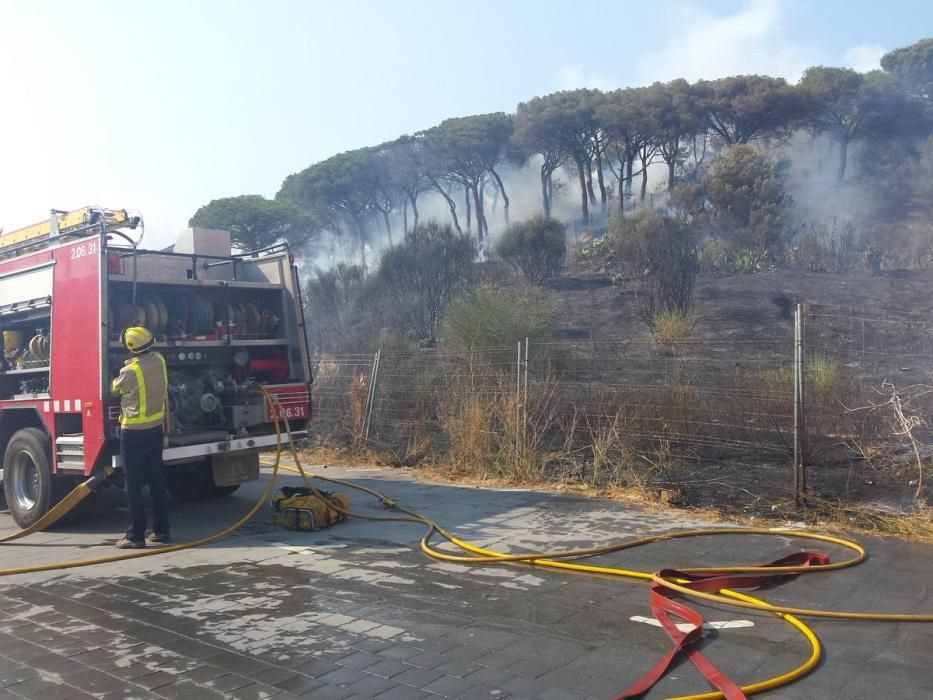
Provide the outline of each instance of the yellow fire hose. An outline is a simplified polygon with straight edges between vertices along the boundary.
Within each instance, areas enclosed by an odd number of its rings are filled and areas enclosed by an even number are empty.
[[[367,493],[405,515],[369,515],[334,507],[348,516],[364,520],[420,523],[426,528],[419,545],[424,553],[439,560],[461,563],[518,563],[592,574],[601,574],[657,583],[681,594],[725,605],[755,610],[775,615],[790,624],[802,634],[810,645],[810,655],[801,665],[778,676],[740,687],[743,693],[750,695],[781,687],[806,675],[818,664],[822,653],[820,642],[813,631],[795,616],[872,621],[933,622],[933,614],[896,614],[831,611],[775,606],[764,601],[735,591],[724,589],[715,594],[700,592],[684,587],[686,580],[665,578],[655,573],[562,561],[560,559],[589,557],[658,542],[689,537],[723,535],[763,535],[789,537],[833,543],[853,551],[856,555],[843,561],[823,565],[762,567],[750,566],[681,568],[686,573],[726,572],[739,573],[813,573],[850,567],[865,561],[866,551],[855,542],[834,536],[787,529],[713,528],[666,533],[598,547],[538,553],[512,554],[477,547],[457,538],[429,518],[399,505],[379,492],[353,483],[314,475],[317,479]],[[294,445],[288,420],[282,417],[296,468],[281,466],[282,438],[277,400],[266,390],[260,387],[272,410],[276,440],[274,461],[262,463],[273,468],[269,482],[256,502],[243,517],[231,525],[211,535],[185,543],[94,558],[0,570],[0,577],[28,573],[88,566],[178,551],[211,543],[233,532],[251,519],[268,500],[280,469],[297,473],[312,492],[320,495],[304,470]],[[94,477],[80,485],[45,516],[29,528],[2,539],[0,543],[14,540],[43,529],[55,522],[89,494],[94,486]],[[476,556],[459,556],[436,550],[430,542],[435,533]],[[677,697],[669,700],[714,700],[724,697],[719,691]]]
[[[0,539],[0,544],[20,539],[30,534],[45,530],[67,514],[93,492],[97,484],[103,482],[108,475],[112,473],[112,469],[107,469],[104,475],[95,475],[80,484],[68,494],[44,515],[29,527]]]
[[[519,563],[585,573],[609,575],[644,581],[652,581],[688,596],[700,598],[716,603],[773,614],[790,624],[802,634],[810,645],[810,655],[801,665],[778,676],[740,687],[743,693],[750,695],[779,688],[803,677],[818,664],[823,652],[816,633],[794,615],[840,619],[875,621],[933,622],[933,614],[897,614],[826,611],[775,606],[757,598],[724,588],[716,594],[703,593],[684,587],[685,580],[671,580],[649,572],[560,561],[562,559],[587,557],[664,541],[689,537],[723,535],[760,535],[790,537],[833,543],[853,551],[856,555],[840,562],[807,566],[748,566],[680,568],[684,573],[793,573],[797,574],[822,572],[854,566],[866,560],[866,552],[858,543],[830,535],[778,528],[710,528],[666,533],[598,547],[541,553],[511,554],[478,547],[457,538],[431,519],[401,506],[377,491],[350,482],[313,475],[319,480],[368,493],[388,506],[402,512],[406,516],[373,516],[346,510],[331,502],[332,507],[351,517],[381,521],[405,521],[421,523],[426,529],[420,543],[422,551],[431,558],[458,563]],[[432,547],[430,541],[435,532],[460,548],[477,555],[471,557],[448,554]],[[285,466],[280,468],[299,474],[309,490],[321,496],[305,472],[292,440],[288,446],[297,468]],[[716,700],[724,696],[719,691],[675,697],[668,700]],[[286,419],[284,428],[291,438],[290,427]]]
[[[251,519],[268,500],[276,479],[281,457],[281,431],[276,400],[267,390],[259,386],[270,406],[276,438],[275,455],[269,482],[261,495],[245,515],[231,525],[213,534],[189,542],[155,548],[137,550],[99,557],[0,570],[0,577],[29,573],[81,567],[114,562],[179,551],[208,544],[217,540],[233,532]],[[60,510],[56,507],[31,527],[5,538],[2,542],[15,540],[37,530],[40,523],[44,523],[46,527],[64,515],[69,509]],[[72,507],[85,498],[91,491],[91,484],[95,477],[91,478],[81,484],[63,499],[62,503],[69,501]],[[54,512],[56,517],[51,519]]]

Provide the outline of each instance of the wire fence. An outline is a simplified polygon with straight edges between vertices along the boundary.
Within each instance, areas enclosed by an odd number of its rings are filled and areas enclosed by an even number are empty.
[[[806,362],[808,369],[807,425],[809,468],[816,491],[831,494],[852,492],[867,501],[877,494],[891,506],[902,507],[925,496],[924,470],[927,466],[932,435],[927,420],[933,406],[933,318],[892,308],[855,308],[827,305],[810,307],[805,314]],[[840,468],[852,464],[862,467],[858,470]],[[895,404],[903,409],[899,418]]]
[[[884,311],[812,305],[799,311],[803,331],[799,367],[795,364],[794,337],[782,327],[754,336],[658,343],[651,339],[621,338],[582,342],[526,342],[459,352],[437,350],[372,354],[317,356],[312,427],[318,440],[374,448],[395,464],[412,464],[428,458],[460,471],[526,479],[539,478],[601,485],[614,484],[647,488],[689,505],[716,503],[747,509],[780,507],[801,494],[845,502],[872,501],[896,508],[910,505],[924,486],[910,438],[915,436],[922,458],[931,436],[924,421],[933,404],[930,385],[932,330],[929,319]],[[896,393],[908,414],[917,418],[909,434],[897,423],[891,402]],[[795,482],[795,445],[805,480]]]

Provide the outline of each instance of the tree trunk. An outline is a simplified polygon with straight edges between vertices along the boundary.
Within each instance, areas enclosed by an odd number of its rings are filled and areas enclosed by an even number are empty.
[[[408,207],[409,203],[407,199],[403,201],[403,236],[408,233]]]
[[[643,204],[645,200],[648,182],[648,169],[647,158],[642,161],[642,178],[640,190],[640,194],[639,201]]]
[[[847,167],[847,163],[849,140],[845,139],[839,141],[839,160],[837,172],[837,182],[841,182],[844,180]]]
[[[482,243],[487,227],[483,210],[483,202],[480,193],[480,185],[473,185],[472,187],[475,206],[475,215],[478,241]]]
[[[388,211],[383,210],[383,217],[387,236],[388,242],[390,248],[394,245],[393,240],[391,226]]]
[[[443,188],[438,181],[432,179],[432,185],[435,190],[440,193],[447,203],[450,211],[453,225],[459,235],[463,235],[463,231],[460,224],[456,211],[456,204],[447,192]],[[416,209],[415,214],[415,226],[417,226],[417,219],[418,215]],[[414,200],[412,200],[414,205]]]
[[[419,214],[417,206],[417,194],[413,193],[409,193],[409,197],[412,209],[413,215],[413,221],[412,228],[417,228],[419,221]],[[457,228],[459,229],[459,225]]]
[[[584,223],[589,223],[589,204],[586,179],[585,164],[582,159],[577,159],[576,162],[578,173],[579,184],[581,191],[581,205],[582,219]]]
[[[365,241],[365,230],[363,225],[359,218],[354,217],[354,223],[357,230],[359,250],[360,263],[365,273],[367,269]]]
[[[667,188],[669,193],[671,193],[673,188],[674,182],[674,177],[676,160],[672,159],[667,162],[668,168],[668,179]]]
[[[625,164],[626,173],[625,186],[625,193],[630,196],[632,195],[633,166],[635,158],[634,153],[627,156]]]
[[[493,169],[491,169],[491,174],[492,174],[499,192],[502,197],[503,201],[504,221],[507,228],[510,224],[509,217],[509,213],[510,201],[508,197],[502,181],[497,172]]]
[[[619,201],[618,212],[621,217],[624,213],[624,202],[625,198],[624,189],[625,182],[624,169],[624,164],[620,162],[620,167],[618,177],[618,199]]]
[[[600,192],[600,196],[601,212],[605,213],[607,206],[607,193],[604,180],[604,176],[601,156],[597,156],[596,161],[596,165],[598,185]],[[621,190],[620,192],[620,200],[621,198]]]
[[[592,167],[592,160],[588,158],[585,162],[585,170],[586,190],[588,194],[590,204],[595,206],[597,199],[593,188]]]
[[[466,216],[466,229],[468,234],[472,233],[472,214],[471,195],[470,186],[464,185]]]
[[[542,165],[540,171],[540,176],[544,217],[550,218],[551,214],[551,204],[549,192],[550,173],[546,165]]]

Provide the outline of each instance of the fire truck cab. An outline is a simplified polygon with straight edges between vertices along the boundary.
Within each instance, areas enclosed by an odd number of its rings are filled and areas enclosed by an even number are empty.
[[[22,528],[31,525],[84,478],[110,464],[120,473],[118,450],[119,400],[110,394],[110,385],[128,355],[120,340],[123,328],[142,324],[156,335],[155,349],[164,356],[168,369],[169,386],[163,455],[169,491],[178,500],[198,500],[232,493],[244,481],[259,478],[259,453],[276,444],[272,410],[289,419],[293,438],[305,437],[310,414],[311,377],[297,271],[287,246],[240,254],[232,253],[229,232],[189,228],[171,250],[144,250],[133,237],[140,220],[124,211],[88,207],[74,212],[54,212],[48,222],[0,235],[0,330],[5,348],[0,363],[0,448],[4,496],[13,517]],[[261,384],[277,399],[273,410],[257,386]]]

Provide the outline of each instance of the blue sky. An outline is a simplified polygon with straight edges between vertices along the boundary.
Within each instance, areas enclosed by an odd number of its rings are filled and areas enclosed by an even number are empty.
[[[87,204],[141,209],[147,219],[147,244],[170,244],[196,208],[213,198],[246,193],[274,195],[284,177],[334,153],[390,139],[431,126],[446,117],[513,109],[520,100],[561,89],[586,86],[610,88],[681,77],[692,79],[756,72],[796,79],[809,64],[845,65],[865,70],[875,67],[882,52],[933,34],[933,3],[920,1],[800,0],[657,0],[643,3],[552,0],[476,0],[466,3],[443,0],[234,0],[84,1],[4,0],[0,2],[0,226],[9,230],[45,217],[49,208],[74,208]]]

